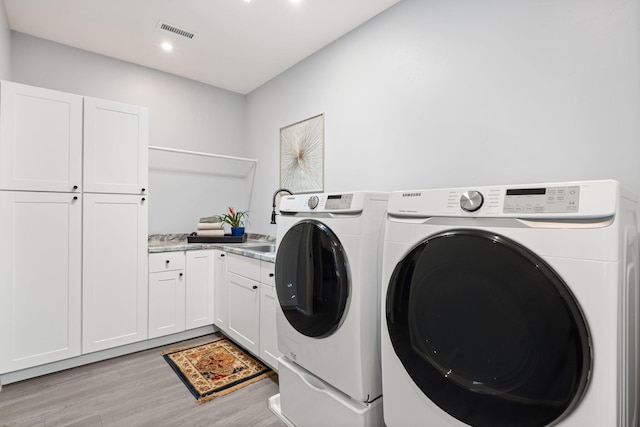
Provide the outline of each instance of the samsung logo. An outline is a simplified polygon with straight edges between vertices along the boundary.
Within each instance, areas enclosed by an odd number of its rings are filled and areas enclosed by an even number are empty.
[[[407,193],[402,193],[402,197],[419,197],[421,196],[421,192],[411,192]]]

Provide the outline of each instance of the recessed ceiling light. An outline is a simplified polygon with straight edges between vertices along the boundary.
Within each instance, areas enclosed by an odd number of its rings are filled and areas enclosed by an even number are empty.
[[[171,43],[167,42],[162,42],[160,46],[164,51],[169,52],[173,50],[173,46]]]

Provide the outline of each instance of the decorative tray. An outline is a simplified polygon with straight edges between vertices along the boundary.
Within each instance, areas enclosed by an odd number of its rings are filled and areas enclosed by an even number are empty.
[[[188,243],[244,243],[247,239],[247,235],[245,234],[241,236],[234,236],[230,235],[218,236],[187,236]]]

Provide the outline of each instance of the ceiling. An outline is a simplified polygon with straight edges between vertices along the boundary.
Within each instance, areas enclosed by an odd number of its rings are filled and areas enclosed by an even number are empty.
[[[244,0],[4,0],[10,26],[12,30],[181,76],[242,94],[246,94],[399,1],[395,0],[252,0],[248,3]],[[160,28],[161,23],[192,33],[194,37],[190,38]],[[167,40],[175,46],[172,52],[164,52],[159,45]]]

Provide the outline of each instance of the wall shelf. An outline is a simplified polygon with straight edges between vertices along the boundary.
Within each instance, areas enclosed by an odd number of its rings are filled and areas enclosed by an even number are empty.
[[[239,161],[248,162],[255,164],[259,161],[256,159],[247,158],[232,156],[194,151],[163,147],[157,146],[147,146],[151,150],[162,151],[182,154],[193,155],[204,157],[208,157]]]
[[[200,162],[196,168],[203,174],[203,169],[210,170],[212,174],[226,176],[233,178],[242,178],[248,180],[248,189],[247,204],[250,205],[252,198],[252,194],[254,186],[255,176],[255,172],[258,161],[257,159],[234,156],[212,153],[203,152],[149,145],[148,150],[193,156],[204,158],[208,158],[217,159],[234,162],[240,162],[248,165],[242,167],[230,166],[238,163],[232,163],[225,167],[217,167],[213,170],[205,163]],[[173,169],[173,166],[166,166],[166,162],[164,166]],[[189,169],[191,173],[194,170]]]

